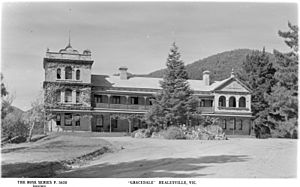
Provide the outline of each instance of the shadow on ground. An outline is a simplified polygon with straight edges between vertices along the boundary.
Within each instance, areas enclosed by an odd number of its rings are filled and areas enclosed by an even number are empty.
[[[211,175],[213,174],[201,173],[201,169],[209,167],[214,167],[214,165],[208,165],[211,164],[221,164],[233,162],[246,162],[249,158],[245,155],[221,155],[217,156],[206,156],[195,158],[168,158],[152,160],[147,160],[147,159],[129,162],[125,162],[116,164],[105,163],[91,166],[79,169],[58,174],[54,177],[73,178],[143,178],[166,177],[176,177],[180,178],[189,177],[203,177]]]

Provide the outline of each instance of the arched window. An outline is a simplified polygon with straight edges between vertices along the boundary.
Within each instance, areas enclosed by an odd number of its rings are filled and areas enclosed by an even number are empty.
[[[56,92],[56,100],[58,103],[61,102],[61,92],[62,91],[58,90]]]
[[[65,102],[68,103],[72,102],[72,90],[70,89],[66,89],[65,92]]]
[[[76,70],[76,80],[80,80],[80,70]]]
[[[76,91],[76,103],[79,103],[80,99],[80,91]]]
[[[59,67],[57,70],[57,79],[61,79],[61,69]]]
[[[232,97],[229,98],[229,107],[236,107],[236,98],[232,96]]]
[[[72,68],[69,66],[65,68],[65,79],[72,79]]]
[[[225,96],[221,96],[220,98],[219,96],[219,106],[222,107],[226,107],[226,100]]]
[[[242,107],[240,108],[245,107],[246,107],[246,101],[245,97],[240,97],[239,102],[239,107]]]

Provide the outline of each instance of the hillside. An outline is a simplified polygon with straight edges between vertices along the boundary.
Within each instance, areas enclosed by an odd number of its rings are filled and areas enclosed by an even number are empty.
[[[235,71],[239,71],[243,62],[248,54],[249,54],[254,50],[246,49],[235,49],[237,50],[228,51],[216,54],[203,59],[198,60],[186,66],[188,74],[190,79],[202,79],[202,72],[208,69],[211,73],[211,80],[214,81],[222,80],[229,77],[233,67]],[[162,77],[163,75],[164,69],[147,74],[149,75],[146,76],[153,77]]]

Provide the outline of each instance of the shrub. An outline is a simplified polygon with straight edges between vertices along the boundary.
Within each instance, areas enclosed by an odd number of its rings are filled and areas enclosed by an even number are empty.
[[[185,136],[181,128],[180,128],[176,126],[171,126],[165,131],[164,135],[163,133],[165,139],[185,139]]]
[[[271,131],[269,127],[265,125],[261,124],[257,125],[255,125],[254,128],[254,130],[256,138],[264,139],[267,138],[271,137]]]
[[[139,129],[131,133],[131,137],[136,138],[147,138],[151,137],[151,133],[150,129]]]
[[[7,137],[10,139],[16,137],[27,137],[29,132],[29,125],[25,124],[23,120],[22,119],[21,115],[16,115],[12,113],[9,113],[4,119],[2,122],[2,137]],[[20,138],[18,139],[23,139],[21,138]]]

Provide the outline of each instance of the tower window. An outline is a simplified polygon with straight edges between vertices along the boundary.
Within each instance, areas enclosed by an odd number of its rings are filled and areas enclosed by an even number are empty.
[[[67,103],[71,103],[72,101],[72,90],[70,89],[66,89],[65,94],[65,102]]]
[[[79,103],[80,99],[80,91],[76,91],[76,103]]]
[[[65,116],[65,126],[72,126],[72,114],[68,113],[66,113]]]
[[[61,102],[61,91],[59,90],[57,91],[56,92],[56,99],[58,103]]]
[[[80,115],[78,114],[74,116],[75,126],[80,126]]]
[[[61,69],[59,67],[57,70],[57,79],[61,79]]]
[[[78,70],[80,69],[76,70],[76,80],[80,80],[80,70]]]
[[[72,68],[69,66],[65,68],[65,79],[72,79]]]
[[[80,80],[80,70],[76,70],[76,80]]]

